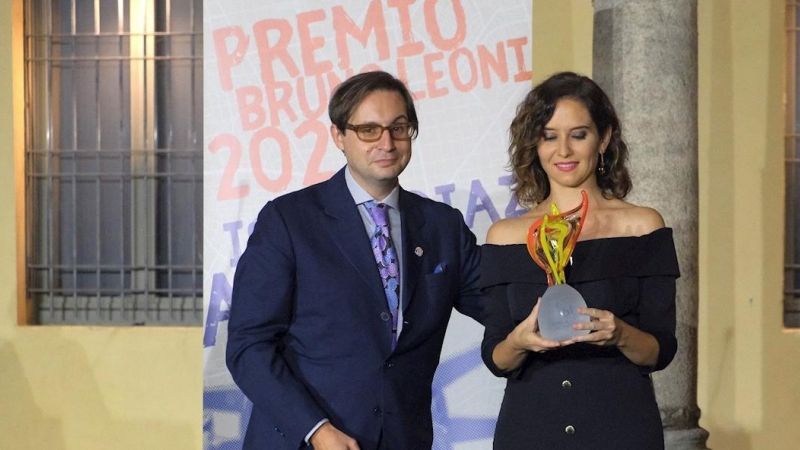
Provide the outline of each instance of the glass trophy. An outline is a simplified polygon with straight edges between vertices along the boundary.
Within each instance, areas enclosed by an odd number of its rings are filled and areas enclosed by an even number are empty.
[[[532,225],[527,235],[527,248],[532,258],[547,274],[548,287],[541,299],[538,316],[538,325],[541,336],[545,339],[555,341],[565,341],[579,335],[589,334],[589,330],[573,330],[574,323],[591,321],[589,317],[577,312],[578,308],[588,306],[579,292],[566,283],[564,269],[571,260],[571,256],[585,219],[588,207],[588,199],[585,191],[581,191],[582,197],[581,205],[572,210],[562,213],[558,209],[555,204],[551,205],[551,215],[546,214]]]

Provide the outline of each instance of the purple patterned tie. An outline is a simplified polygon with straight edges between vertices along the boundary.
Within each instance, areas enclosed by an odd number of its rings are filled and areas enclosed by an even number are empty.
[[[394,349],[397,340],[398,294],[398,281],[399,271],[397,254],[390,233],[390,223],[388,214],[389,206],[369,200],[365,205],[376,226],[370,240],[374,256],[378,266],[392,319],[392,349]]]

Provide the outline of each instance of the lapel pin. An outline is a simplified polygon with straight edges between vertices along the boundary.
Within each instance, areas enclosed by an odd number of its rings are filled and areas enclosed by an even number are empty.
[[[416,247],[414,251],[415,255],[419,257],[423,255],[423,249],[420,247]]]

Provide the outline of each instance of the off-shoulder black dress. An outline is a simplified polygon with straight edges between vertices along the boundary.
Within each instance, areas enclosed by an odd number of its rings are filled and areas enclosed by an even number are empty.
[[[508,379],[495,433],[494,448],[500,450],[551,450],[582,449],[647,450],[664,448],[662,427],[650,376],[651,371],[663,369],[670,363],[677,349],[675,334],[675,284],[679,271],[671,229],[663,228],[644,236],[596,239],[578,242],[574,250],[572,265],[566,268],[566,281],[581,293],[589,306],[610,311],[619,318],[656,338],[661,349],[655,367],[636,366],[616,348],[579,344],[543,353],[529,353],[523,364],[514,371],[504,372],[496,367],[492,359],[493,350],[515,326],[527,317],[547,286],[545,273],[530,257],[525,245],[483,245],[482,250],[482,284],[486,298],[488,314],[482,348],[483,361],[494,374]]]

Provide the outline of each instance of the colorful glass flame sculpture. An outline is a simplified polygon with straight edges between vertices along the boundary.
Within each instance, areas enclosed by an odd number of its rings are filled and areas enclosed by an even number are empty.
[[[555,204],[550,205],[552,214],[546,214],[529,228],[527,240],[527,247],[532,259],[547,273],[548,288],[542,297],[538,320],[540,332],[543,338],[556,341],[564,341],[581,334],[587,334],[589,330],[573,330],[572,325],[577,322],[588,322],[590,317],[578,313],[577,308],[586,306],[585,301],[577,291],[566,283],[564,268],[569,262],[582,228],[588,209],[588,199],[585,191],[581,191],[582,197],[581,205],[564,213],[559,212]]]

